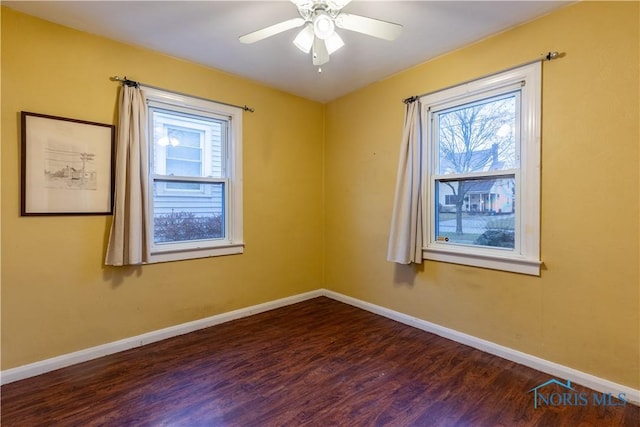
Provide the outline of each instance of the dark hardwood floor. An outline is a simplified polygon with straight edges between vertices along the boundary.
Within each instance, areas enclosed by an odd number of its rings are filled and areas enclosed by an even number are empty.
[[[3,386],[1,390],[1,426],[298,426],[640,426],[640,408],[632,405],[610,406],[589,403],[584,405],[544,405],[534,409],[534,397],[530,390],[552,378],[548,375],[344,304],[322,297],[98,359]],[[578,392],[591,396],[593,391],[575,385]]]

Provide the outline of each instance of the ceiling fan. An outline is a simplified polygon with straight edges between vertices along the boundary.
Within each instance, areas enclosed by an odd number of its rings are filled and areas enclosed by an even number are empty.
[[[329,61],[329,56],[345,44],[336,31],[336,27],[368,35],[387,40],[393,40],[398,37],[402,29],[401,25],[377,19],[342,12],[342,9],[352,0],[289,0],[297,6],[300,17],[287,20],[258,30],[239,37],[240,42],[248,44],[253,43],[294,28],[304,27],[293,40],[294,45],[307,54],[312,51],[312,58],[314,66],[321,66]]]

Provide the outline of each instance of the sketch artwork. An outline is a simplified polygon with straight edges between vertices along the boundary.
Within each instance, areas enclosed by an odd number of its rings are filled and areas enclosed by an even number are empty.
[[[87,152],[82,152],[73,147],[66,146],[62,144],[50,143],[45,149],[45,187],[55,189],[82,190],[97,190],[97,175],[95,153]]]

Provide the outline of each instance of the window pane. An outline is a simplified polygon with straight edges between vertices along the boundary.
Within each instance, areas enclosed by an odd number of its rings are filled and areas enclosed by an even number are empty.
[[[517,168],[516,153],[516,136],[517,94],[513,93],[506,96],[496,97],[470,103],[436,113],[436,136],[438,143],[437,150],[439,175],[456,174]]]
[[[183,127],[169,126],[168,128],[168,132],[171,137],[176,138],[179,143],[178,147],[179,146],[184,147],[188,147],[200,149],[201,147],[201,137],[202,131],[194,131],[187,129]]]
[[[180,160],[166,159],[166,175],[197,177],[201,177],[201,164],[197,162],[184,161]]]
[[[436,181],[436,197],[439,203],[437,208],[435,226],[435,237],[437,242],[482,246],[515,248],[515,214],[515,180],[512,176],[504,178],[489,178],[469,180],[444,180]]]
[[[226,173],[225,166],[225,147],[223,141],[226,136],[226,122],[220,119],[181,112],[150,108],[153,131],[153,157],[152,162],[154,174],[161,175],[191,176],[224,178]]]
[[[167,147],[167,152],[166,154],[167,158],[189,160],[196,161],[200,162],[202,158],[202,150],[199,148],[195,148],[178,145],[179,146],[171,146]]]
[[[182,191],[186,190],[191,191],[200,191],[203,189],[199,183],[183,182],[168,182],[164,185],[167,190]]]
[[[210,239],[220,239],[225,238],[225,219],[224,214],[225,196],[224,183],[200,183],[178,182],[155,180],[154,185],[153,203],[154,225],[154,243],[171,243]],[[163,186],[177,186],[195,186],[203,191],[191,195],[186,191],[177,195],[165,193]]]

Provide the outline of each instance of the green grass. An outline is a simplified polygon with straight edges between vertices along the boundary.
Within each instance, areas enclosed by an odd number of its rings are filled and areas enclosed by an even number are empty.
[[[486,223],[486,229],[514,230],[515,222],[515,218],[512,216],[508,217],[500,217],[491,220]]]
[[[468,219],[479,220],[486,220],[486,229],[514,230],[515,222],[514,214],[506,216],[500,215],[493,216],[485,215],[471,215],[463,211],[462,216],[462,220]],[[442,212],[438,214],[439,221],[456,220],[456,213]]]
[[[444,220],[448,220],[455,219],[456,217],[456,213],[445,212],[441,212],[437,215],[441,221]],[[477,216],[473,215],[470,215],[467,213],[463,212],[462,215],[463,220],[466,218],[473,218]]]

